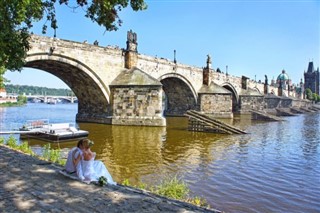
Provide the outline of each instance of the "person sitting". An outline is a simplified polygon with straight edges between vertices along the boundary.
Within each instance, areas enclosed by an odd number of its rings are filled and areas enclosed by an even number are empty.
[[[116,185],[116,182],[114,182],[111,176],[103,162],[98,160],[94,160],[96,155],[96,153],[91,151],[90,146],[92,146],[94,142],[87,140],[83,142],[83,153],[82,157],[78,157],[77,161],[81,161],[80,162],[83,174],[84,180],[89,182],[94,181],[99,181],[100,176],[104,176],[107,180],[107,184],[108,183],[112,185]]]
[[[65,171],[69,173],[70,174],[76,173],[77,169],[76,159],[81,155],[82,155],[83,145],[83,140],[79,140],[76,147],[73,147],[68,153],[67,161],[66,162],[65,167]]]

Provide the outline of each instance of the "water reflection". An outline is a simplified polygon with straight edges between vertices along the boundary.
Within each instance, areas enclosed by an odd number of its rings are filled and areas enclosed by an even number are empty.
[[[165,127],[138,127],[116,126],[97,124],[80,124],[80,127],[89,131],[90,133],[90,139],[94,140],[95,144],[92,149],[97,153],[97,158],[102,160],[107,165],[115,180],[120,181],[126,179],[131,179],[131,181],[138,182],[143,175],[155,172],[162,163],[162,146],[166,136],[166,131]]]
[[[303,117],[303,122],[302,129],[301,131],[304,139],[302,144],[301,144],[304,155],[306,159],[307,159],[317,154],[317,150],[319,146],[320,140],[320,124],[319,126],[320,120],[320,114],[310,114]]]
[[[145,181],[150,182],[153,176],[168,176],[176,174],[182,175],[199,167],[206,167],[216,160],[225,158],[226,149],[236,143],[234,137],[217,134],[210,134],[198,132],[192,132],[186,131],[187,127],[187,118],[168,118],[168,127],[156,127],[112,126],[108,125],[81,123],[80,127],[90,132],[89,138],[94,140],[95,144],[92,149],[97,153],[97,158],[102,160],[107,165],[115,180],[120,181],[127,179],[134,183],[141,181]]]

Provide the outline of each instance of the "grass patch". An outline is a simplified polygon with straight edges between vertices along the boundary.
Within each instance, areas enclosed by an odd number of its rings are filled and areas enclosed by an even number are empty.
[[[188,195],[190,190],[185,182],[177,178],[177,176],[176,176],[171,179],[166,179],[159,185],[155,187],[155,191],[153,191],[157,194],[167,197],[180,200],[184,200],[186,199]]]
[[[61,158],[61,150],[59,149],[51,149],[51,145],[49,143],[43,146],[43,152],[42,156],[45,160],[50,161],[54,163],[56,163],[60,165],[65,165],[66,161],[66,160]]]
[[[27,142],[23,142],[21,145],[20,144],[18,149],[23,152],[31,155],[35,155],[31,148],[28,144]]]
[[[12,135],[10,135],[6,142],[6,144],[10,147],[14,149],[18,149],[19,145],[18,146],[16,138]]]
[[[11,136],[6,140],[2,137],[0,137],[0,144],[5,144],[11,148],[17,150],[19,150],[30,155],[35,156],[36,156],[41,159],[48,161],[64,166],[66,162],[66,159],[62,159],[61,156],[61,150],[59,149],[51,149],[51,145],[50,144],[46,144],[43,148],[43,152],[42,156],[38,156],[33,152],[31,148],[28,144],[27,142],[23,142],[23,143],[19,145],[17,142],[17,140],[13,135],[9,135]]]
[[[205,199],[198,196],[194,197],[190,197],[189,192],[191,191],[190,190],[187,184],[176,176],[172,177],[174,178],[167,178],[160,183],[159,185],[153,186],[149,186],[143,183],[139,183],[138,185],[132,185],[128,179],[123,180],[122,185],[127,186],[129,186],[141,189],[145,189],[150,191],[153,193],[166,197],[175,199],[186,202],[202,207],[208,208],[210,207]]]

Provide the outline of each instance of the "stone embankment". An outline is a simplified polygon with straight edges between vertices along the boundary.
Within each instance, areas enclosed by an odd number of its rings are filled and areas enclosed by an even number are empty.
[[[106,186],[102,187],[91,184],[87,184],[67,178],[59,173],[60,167],[8,148],[0,145],[0,212],[106,212],[110,213],[115,212],[177,212],[220,212],[215,210],[201,208],[190,204],[158,196],[145,191],[119,185],[115,186]]]

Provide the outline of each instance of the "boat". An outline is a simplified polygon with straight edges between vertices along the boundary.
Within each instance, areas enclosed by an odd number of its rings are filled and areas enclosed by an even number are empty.
[[[84,138],[88,137],[89,133],[88,131],[83,130],[79,130],[69,123],[52,123],[52,124],[46,119],[42,119],[40,120],[35,120],[27,121],[26,124],[19,128],[20,138],[23,139],[33,138],[52,142],[56,142],[72,140]]]
[[[53,104],[53,105],[57,104],[57,100],[52,98],[50,99],[48,99],[47,104]]]

